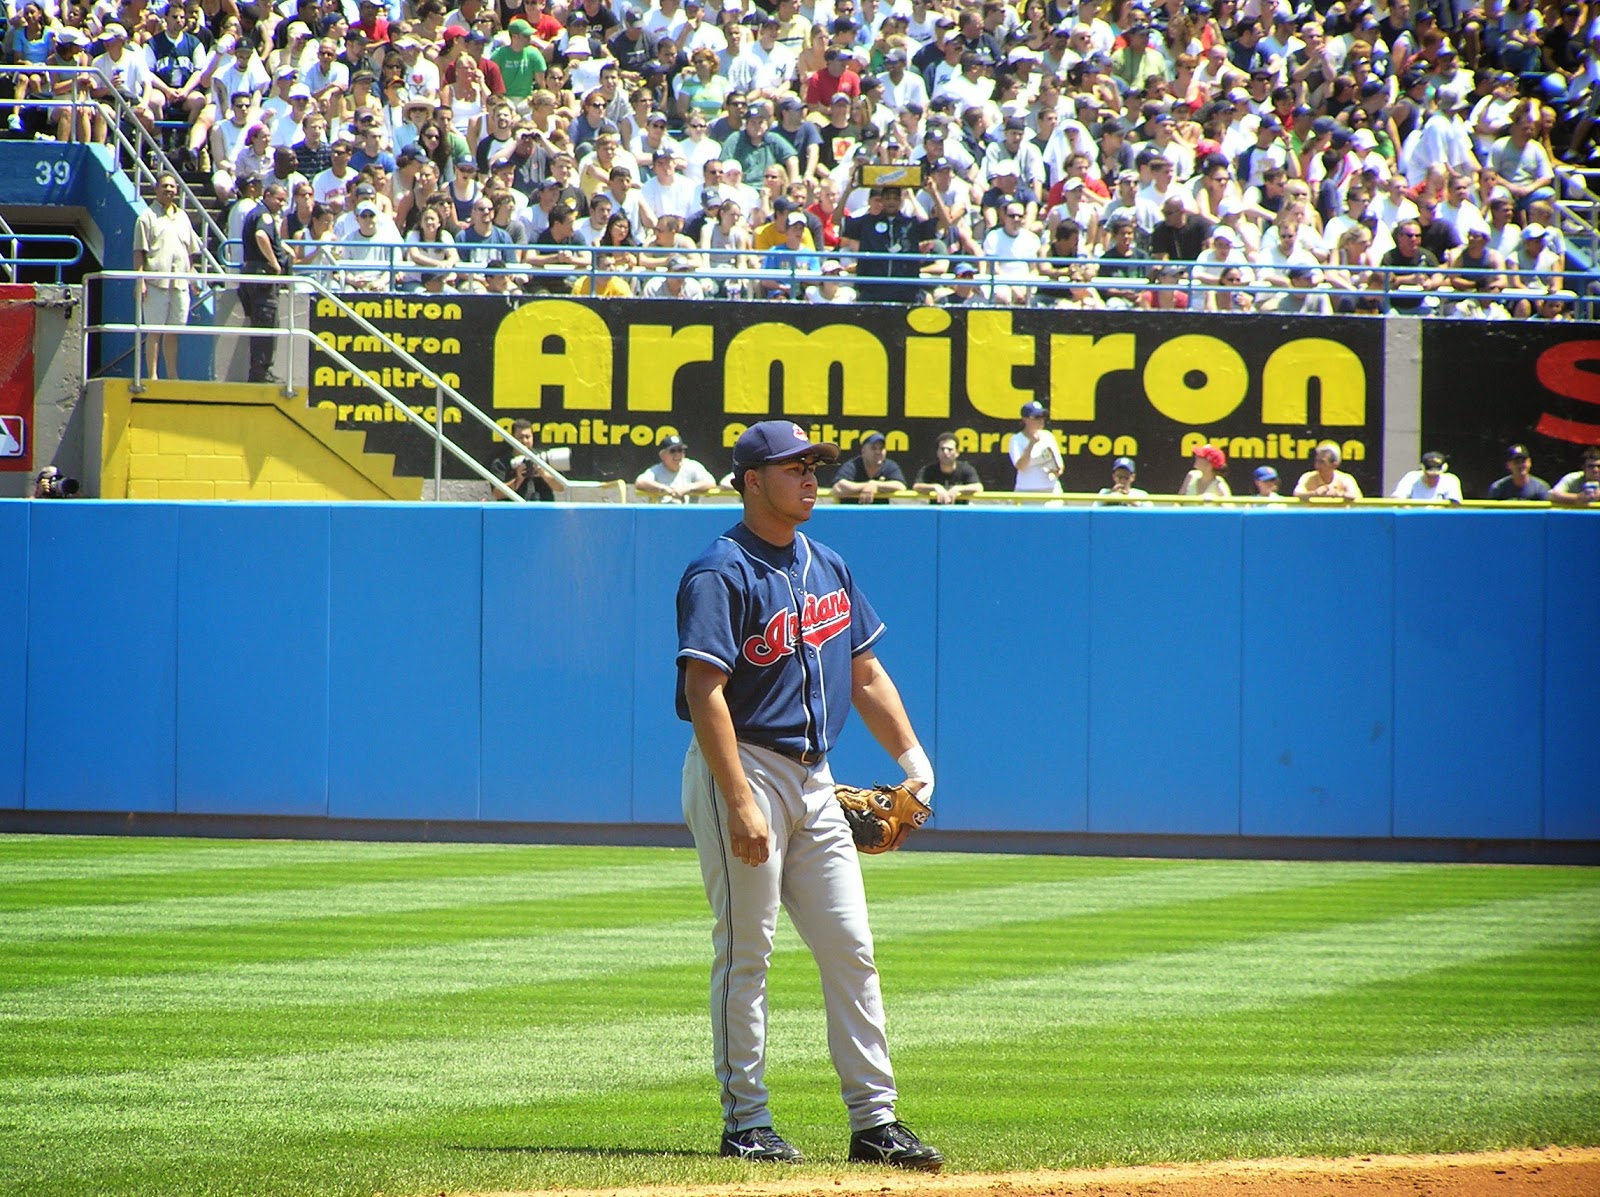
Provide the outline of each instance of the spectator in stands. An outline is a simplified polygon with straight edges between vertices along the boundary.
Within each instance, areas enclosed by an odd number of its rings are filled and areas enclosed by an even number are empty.
[[[1257,498],[1273,501],[1284,501],[1284,497],[1279,492],[1280,479],[1275,467],[1267,466],[1256,467],[1253,473],[1253,481],[1256,491]]]
[[[418,269],[405,271],[400,277],[401,284],[436,293],[444,290],[455,280],[454,269],[459,261],[450,232],[445,229],[438,210],[424,205],[419,212],[416,226],[405,235],[407,262]]]
[[[1115,459],[1112,464],[1111,485],[1100,490],[1100,496],[1113,496],[1100,502],[1095,506],[1119,506],[1150,507],[1148,492],[1134,485],[1136,478],[1136,464],[1132,458],[1123,456]]]
[[[705,298],[706,292],[702,283],[692,276],[697,267],[694,259],[685,254],[676,254],[669,259],[665,273],[649,279],[640,293],[645,298],[679,299],[698,300]]]
[[[527,254],[526,261],[536,272],[530,279],[529,290],[570,291],[573,283],[573,271],[588,267],[589,258],[575,234],[576,214],[566,203],[557,203],[548,211],[548,225],[535,239],[533,248]]]
[[[1460,504],[1464,499],[1459,479],[1448,470],[1448,462],[1444,455],[1436,451],[1428,451],[1421,456],[1421,469],[1409,471],[1401,477],[1392,492],[1392,498]]]
[[[1008,444],[1008,454],[1017,474],[1013,490],[1020,493],[1062,493],[1061,478],[1064,471],[1064,463],[1056,436],[1045,429],[1048,413],[1043,404],[1037,401],[1030,401],[1020,408],[1021,430],[1011,435]]]
[[[635,481],[635,489],[639,494],[653,496],[661,503],[682,505],[698,502],[700,496],[716,488],[716,479],[701,463],[687,456],[686,442],[678,435],[667,435],[658,446],[659,462],[638,475]]]
[[[1548,497],[1553,504],[1565,507],[1587,507],[1600,505],[1600,446],[1590,445],[1583,450],[1581,468],[1565,475],[1550,489]]]
[[[887,457],[885,435],[874,431],[862,441],[859,454],[845,462],[839,469],[832,483],[832,493],[839,502],[884,505],[890,503],[890,496],[908,488],[907,481],[898,463]]]
[[[494,205],[489,196],[480,194],[472,205],[470,223],[455,239],[459,259],[462,266],[474,268],[471,273],[462,272],[458,289],[465,292],[485,292],[503,294],[510,289],[510,270],[516,259],[516,250],[508,232],[494,224]]]
[[[197,269],[202,247],[189,218],[178,203],[179,181],[175,175],[164,173],[157,178],[154,201],[138,216],[134,226],[133,265],[137,272],[159,274],[186,273]],[[143,322],[153,325],[181,326],[187,323],[192,283],[185,279],[142,278],[139,283]],[[159,379],[158,348],[166,363],[166,378],[178,379],[178,334],[174,332],[150,332],[146,341],[146,367],[149,379]]]
[[[1020,306],[1031,303],[1038,278],[1037,262],[1041,252],[1041,244],[1038,234],[1026,226],[1027,210],[1018,200],[1003,204],[1000,212],[1001,226],[990,231],[982,243],[986,274],[997,282],[991,289],[992,303]]]
[[[1389,293],[1389,303],[1393,311],[1405,314],[1416,314],[1438,310],[1438,298],[1432,294],[1446,285],[1446,276],[1438,270],[1440,263],[1434,254],[1421,246],[1421,224],[1416,218],[1402,220],[1394,230],[1395,246],[1381,258],[1381,265],[1389,268],[1383,275],[1384,286]]]
[[[841,229],[841,247],[880,257],[857,261],[857,293],[863,301],[914,303],[926,300],[926,289],[913,282],[897,282],[892,280],[919,280],[927,260],[924,256],[937,250],[935,222],[903,211],[904,191],[898,185],[871,190],[868,210],[860,215],[843,218]],[[842,195],[834,213],[836,220],[844,216],[848,195]]]
[[[1186,475],[1177,493],[1181,496],[1197,496],[1207,499],[1228,498],[1232,492],[1222,474],[1227,469],[1227,458],[1223,450],[1211,444],[1203,444],[1195,449],[1193,455],[1193,466]]]
[[[1550,293],[1562,289],[1563,266],[1557,255],[1547,247],[1548,232],[1544,225],[1534,221],[1523,228],[1517,249],[1506,262],[1508,280],[1512,287],[1522,290]],[[1525,296],[1514,299],[1510,310],[1514,317],[1526,317],[1532,314],[1533,303]]]
[[[150,84],[161,97],[163,118],[167,120],[183,120],[191,129],[208,101],[205,90],[200,84],[204,69],[205,48],[198,37],[185,27],[185,14],[181,3],[170,2],[162,12],[162,29],[146,42],[142,49],[150,75]],[[37,3],[24,7],[25,19],[29,9],[38,9]]]
[[[280,218],[289,195],[280,183],[265,188],[260,203],[255,205],[245,218],[242,229],[243,267],[245,273],[274,279],[284,277],[290,271],[293,259],[284,242]],[[280,287],[273,282],[247,283],[241,283],[238,291],[240,302],[253,328],[276,330]],[[258,335],[250,337],[248,381],[254,383],[277,382],[273,372],[277,336]]]
[[[810,303],[847,304],[857,302],[856,290],[846,282],[847,276],[841,263],[836,259],[827,259],[822,263],[820,280],[805,287],[805,300]]]
[[[552,469],[541,454],[534,452],[534,427],[527,419],[516,419],[511,426],[512,445],[505,455],[494,460],[490,466],[491,473],[511,490],[527,501],[553,502],[556,494],[566,490],[566,483],[559,473]],[[510,501],[496,488],[490,487],[491,499]]]
[[[1508,446],[1505,456],[1508,474],[1491,485],[1487,493],[1487,499],[1498,501],[1519,500],[1545,501],[1549,496],[1549,485],[1543,480],[1531,474],[1532,459],[1525,445],[1519,443]]]
[[[969,463],[960,459],[958,438],[954,432],[942,432],[936,439],[936,459],[920,469],[912,489],[927,496],[933,505],[969,505],[971,496],[982,493],[983,485],[974,467]]]
[[[1294,490],[1295,497],[1303,499],[1314,497],[1337,497],[1349,502],[1363,497],[1359,485],[1352,475],[1338,468],[1342,461],[1341,449],[1332,442],[1321,442],[1313,449],[1312,468],[1301,475]]]
[[[88,64],[85,55],[87,40],[81,32],[71,27],[61,30],[56,39],[54,50],[46,60],[47,66],[79,68],[77,74],[65,72],[51,75],[50,89],[54,99],[73,103],[55,110],[54,131],[57,140],[104,143],[109,132],[103,108],[92,98],[96,76],[82,69]]]

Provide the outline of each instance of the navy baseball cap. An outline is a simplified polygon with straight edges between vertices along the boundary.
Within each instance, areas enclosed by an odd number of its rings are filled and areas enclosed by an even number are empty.
[[[658,449],[667,449],[686,448],[686,443],[680,436],[674,435],[667,435],[658,445]]]
[[[812,442],[799,425],[787,420],[767,420],[751,425],[737,440],[733,455],[735,476],[747,469],[813,455],[827,462],[836,462],[841,455],[838,444]]]
[[[1031,401],[1022,406],[1020,414],[1024,418],[1038,418],[1047,416],[1047,410],[1043,404],[1037,401]]]
[[[862,444],[886,444],[886,438],[884,434],[880,432],[871,432],[863,439]]]
[[[1253,476],[1256,481],[1277,480],[1279,476],[1276,470],[1270,466],[1264,466],[1254,469]]]
[[[1116,458],[1112,464],[1112,471],[1122,470],[1126,470],[1131,473],[1136,473],[1135,463],[1132,458],[1124,456]]]

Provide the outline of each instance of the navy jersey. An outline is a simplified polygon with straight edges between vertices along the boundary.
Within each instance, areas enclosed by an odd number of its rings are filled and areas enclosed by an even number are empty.
[[[729,675],[724,692],[738,739],[789,754],[826,753],[836,742],[851,708],[851,659],[875,643],[884,628],[838,553],[797,533],[793,545],[780,548],[764,542],[741,523],[718,539],[686,568],[677,595],[679,641],[676,707],[680,719],[690,720],[684,682],[687,659],[708,661]]]

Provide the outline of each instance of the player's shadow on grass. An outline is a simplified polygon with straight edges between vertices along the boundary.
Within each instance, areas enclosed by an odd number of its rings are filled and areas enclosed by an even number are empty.
[[[692,1158],[717,1156],[717,1151],[667,1148],[611,1147],[569,1145],[484,1145],[448,1144],[446,1149],[469,1153],[496,1154],[567,1154],[600,1158],[619,1157],[653,1157],[670,1156]]]

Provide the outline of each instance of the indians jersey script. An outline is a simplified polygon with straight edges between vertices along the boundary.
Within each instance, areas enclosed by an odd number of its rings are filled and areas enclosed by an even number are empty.
[[[741,523],[722,536],[688,566],[678,588],[677,608],[679,634],[677,712],[684,721],[691,719],[683,686],[686,659],[707,660],[730,676],[724,691],[738,739],[790,754],[830,751],[842,729],[851,703],[851,658],[873,645],[884,628],[838,553],[798,533],[791,547],[768,545]]]

